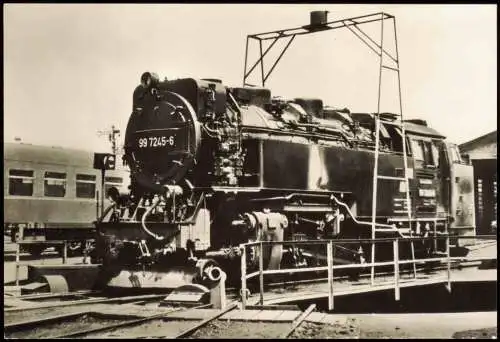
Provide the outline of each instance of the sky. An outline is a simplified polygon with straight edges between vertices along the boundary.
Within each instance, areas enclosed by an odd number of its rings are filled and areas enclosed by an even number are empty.
[[[327,9],[329,21],[384,11],[396,17],[403,111],[405,118],[421,118],[454,143],[463,143],[495,130],[497,126],[497,68],[496,5],[431,5],[265,4],[148,4],[4,4],[4,141],[13,141],[16,136],[27,143],[77,148],[104,152],[110,150],[109,140],[97,133],[115,125],[124,132],[132,107],[132,94],[144,71],[156,72],[162,78],[219,78],[228,86],[242,86],[246,35],[295,27],[309,24],[309,11]],[[274,96],[321,98],[326,105],[349,109],[353,112],[376,112],[380,59],[346,28],[297,37],[285,54],[266,84]],[[381,111],[399,112],[395,73],[383,72]],[[385,24],[384,46],[394,55],[392,25]],[[380,23],[360,26],[376,39],[380,39]],[[250,45],[250,57],[255,61],[257,46]],[[251,79],[249,83],[258,84],[259,79]],[[265,68],[273,62],[265,60]]]

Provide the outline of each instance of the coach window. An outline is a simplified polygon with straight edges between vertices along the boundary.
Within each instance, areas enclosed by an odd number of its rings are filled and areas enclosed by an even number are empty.
[[[96,188],[96,176],[94,175],[76,174],[76,198],[88,198],[92,199],[95,198]]]
[[[34,171],[30,170],[11,169],[9,172],[9,195],[26,196],[32,196],[33,194]]]
[[[122,186],[123,180],[123,178],[119,177],[105,177],[105,188],[104,192],[106,195],[109,189],[109,188],[113,187],[113,186],[118,188]]]
[[[66,173],[56,172],[45,172],[44,191],[44,195],[48,197],[65,197],[66,191]]]

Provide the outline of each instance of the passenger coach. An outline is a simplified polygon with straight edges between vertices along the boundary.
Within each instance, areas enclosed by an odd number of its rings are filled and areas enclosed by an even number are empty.
[[[92,239],[93,225],[101,206],[101,172],[93,168],[93,152],[73,149],[17,143],[4,143],[4,235],[10,235],[12,241],[29,240],[42,241],[47,240],[70,240],[68,252],[73,253],[81,250],[87,240]],[[128,172],[120,170],[106,171],[104,182],[105,191],[113,186],[120,188],[126,186],[129,181]],[[25,245],[30,253],[38,255],[48,246],[41,244]]]

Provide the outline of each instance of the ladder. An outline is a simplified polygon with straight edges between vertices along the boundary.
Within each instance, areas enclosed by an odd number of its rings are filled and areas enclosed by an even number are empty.
[[[380,60],[379,69],[378,97],[377,112],[375,115],[375,138],[372,195],[372,218],[371,223],[372,239],[376,238],[376,232],[388,231],[388,229],[377,228],[376,218],[377,214],[377,189],[379,180],[389,180],[403,182],[405,183],[406,210],[408,226],[404,231],[394,228],[395,231],[399,232],[400,236],[407,236],[412,237],[411,220],[412,220],[410,194],[407,153],[405,128],[403,120],[399,60],[395,17],[391,18],[394,25],[395,58],[383,49],[384,37],[384,14],[382,14],[381,25],[381,35],[378,55]],[[395,176],[379,175],[378,164],[380,152],[380,135],[381,123],[397,126],[401,130],[402,140],[404,171],[404,175],[401,177]],[[382,120],[380,116],[382,81],[383,71],[389,71],[396,72],[398,85],[399,113],[396,120],[392,121]],[[411,243],[411,249],[413,264],[413,274],[416,279],[416,269],[414,245],[413,240]],[[391,58],[396,67],[392,67],[384,64],[384,54]],[[371,261],[375,263],[375,243],[372,243],[371,254]],[[371,266],[371,284],[374,285],[375,267]]]

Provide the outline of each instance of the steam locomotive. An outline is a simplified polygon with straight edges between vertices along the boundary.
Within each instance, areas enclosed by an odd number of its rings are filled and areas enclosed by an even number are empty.
[[[371,226],[365,223],[371,220],[373,170],[375,141],[375,115],[328,107],[319,99],[304,98],[286,99],[271,96],[270,90],[258,87],[227,87],[218,79],[190,79],[160,80],[156,74],[145,72],[133,94],[133,107],[126,131],[124,161],[131,170],[130,192],[125,194],[112,189],[107,193],[113,204],[96,224],[99,237],[93,259],[112,270],[110,278],[122,272],[174,272],[178,280],[169,280],[168,285],[174,286],[182,279],[201,283],[219,278],[221,268],[226,269],[239,263],[239,244],[251,241],[280,241],[313,239],[371,238]],[[420,120],[404,121],[407,151],[403,151],[403,136],[393,114],[383,112],[380,133],[379,175],[404,177],[403,152],[408,156],[410,198],[412,218],[410,227],[408,221],[405,182],[381,179],[378,185],[376,222],[393,225],[394,230],[380,234],[418,235],[424,232],[464,232],[459,228],[473,226],[472,167],[462,161],[457,146],[445,141],[445,137]],[[313,251],[275,244],[262,250],[265,269],[320,264],[325,259]],[[366,245],[346,246],[337,251],[336,258],[349,262],[371,261]],[[247,258],[249,268],[257,266],[260,252],[255,250]],[[417,248],[415,253],[429,253],[429,249]],[[375,254],[384,259],[383,248]]]

